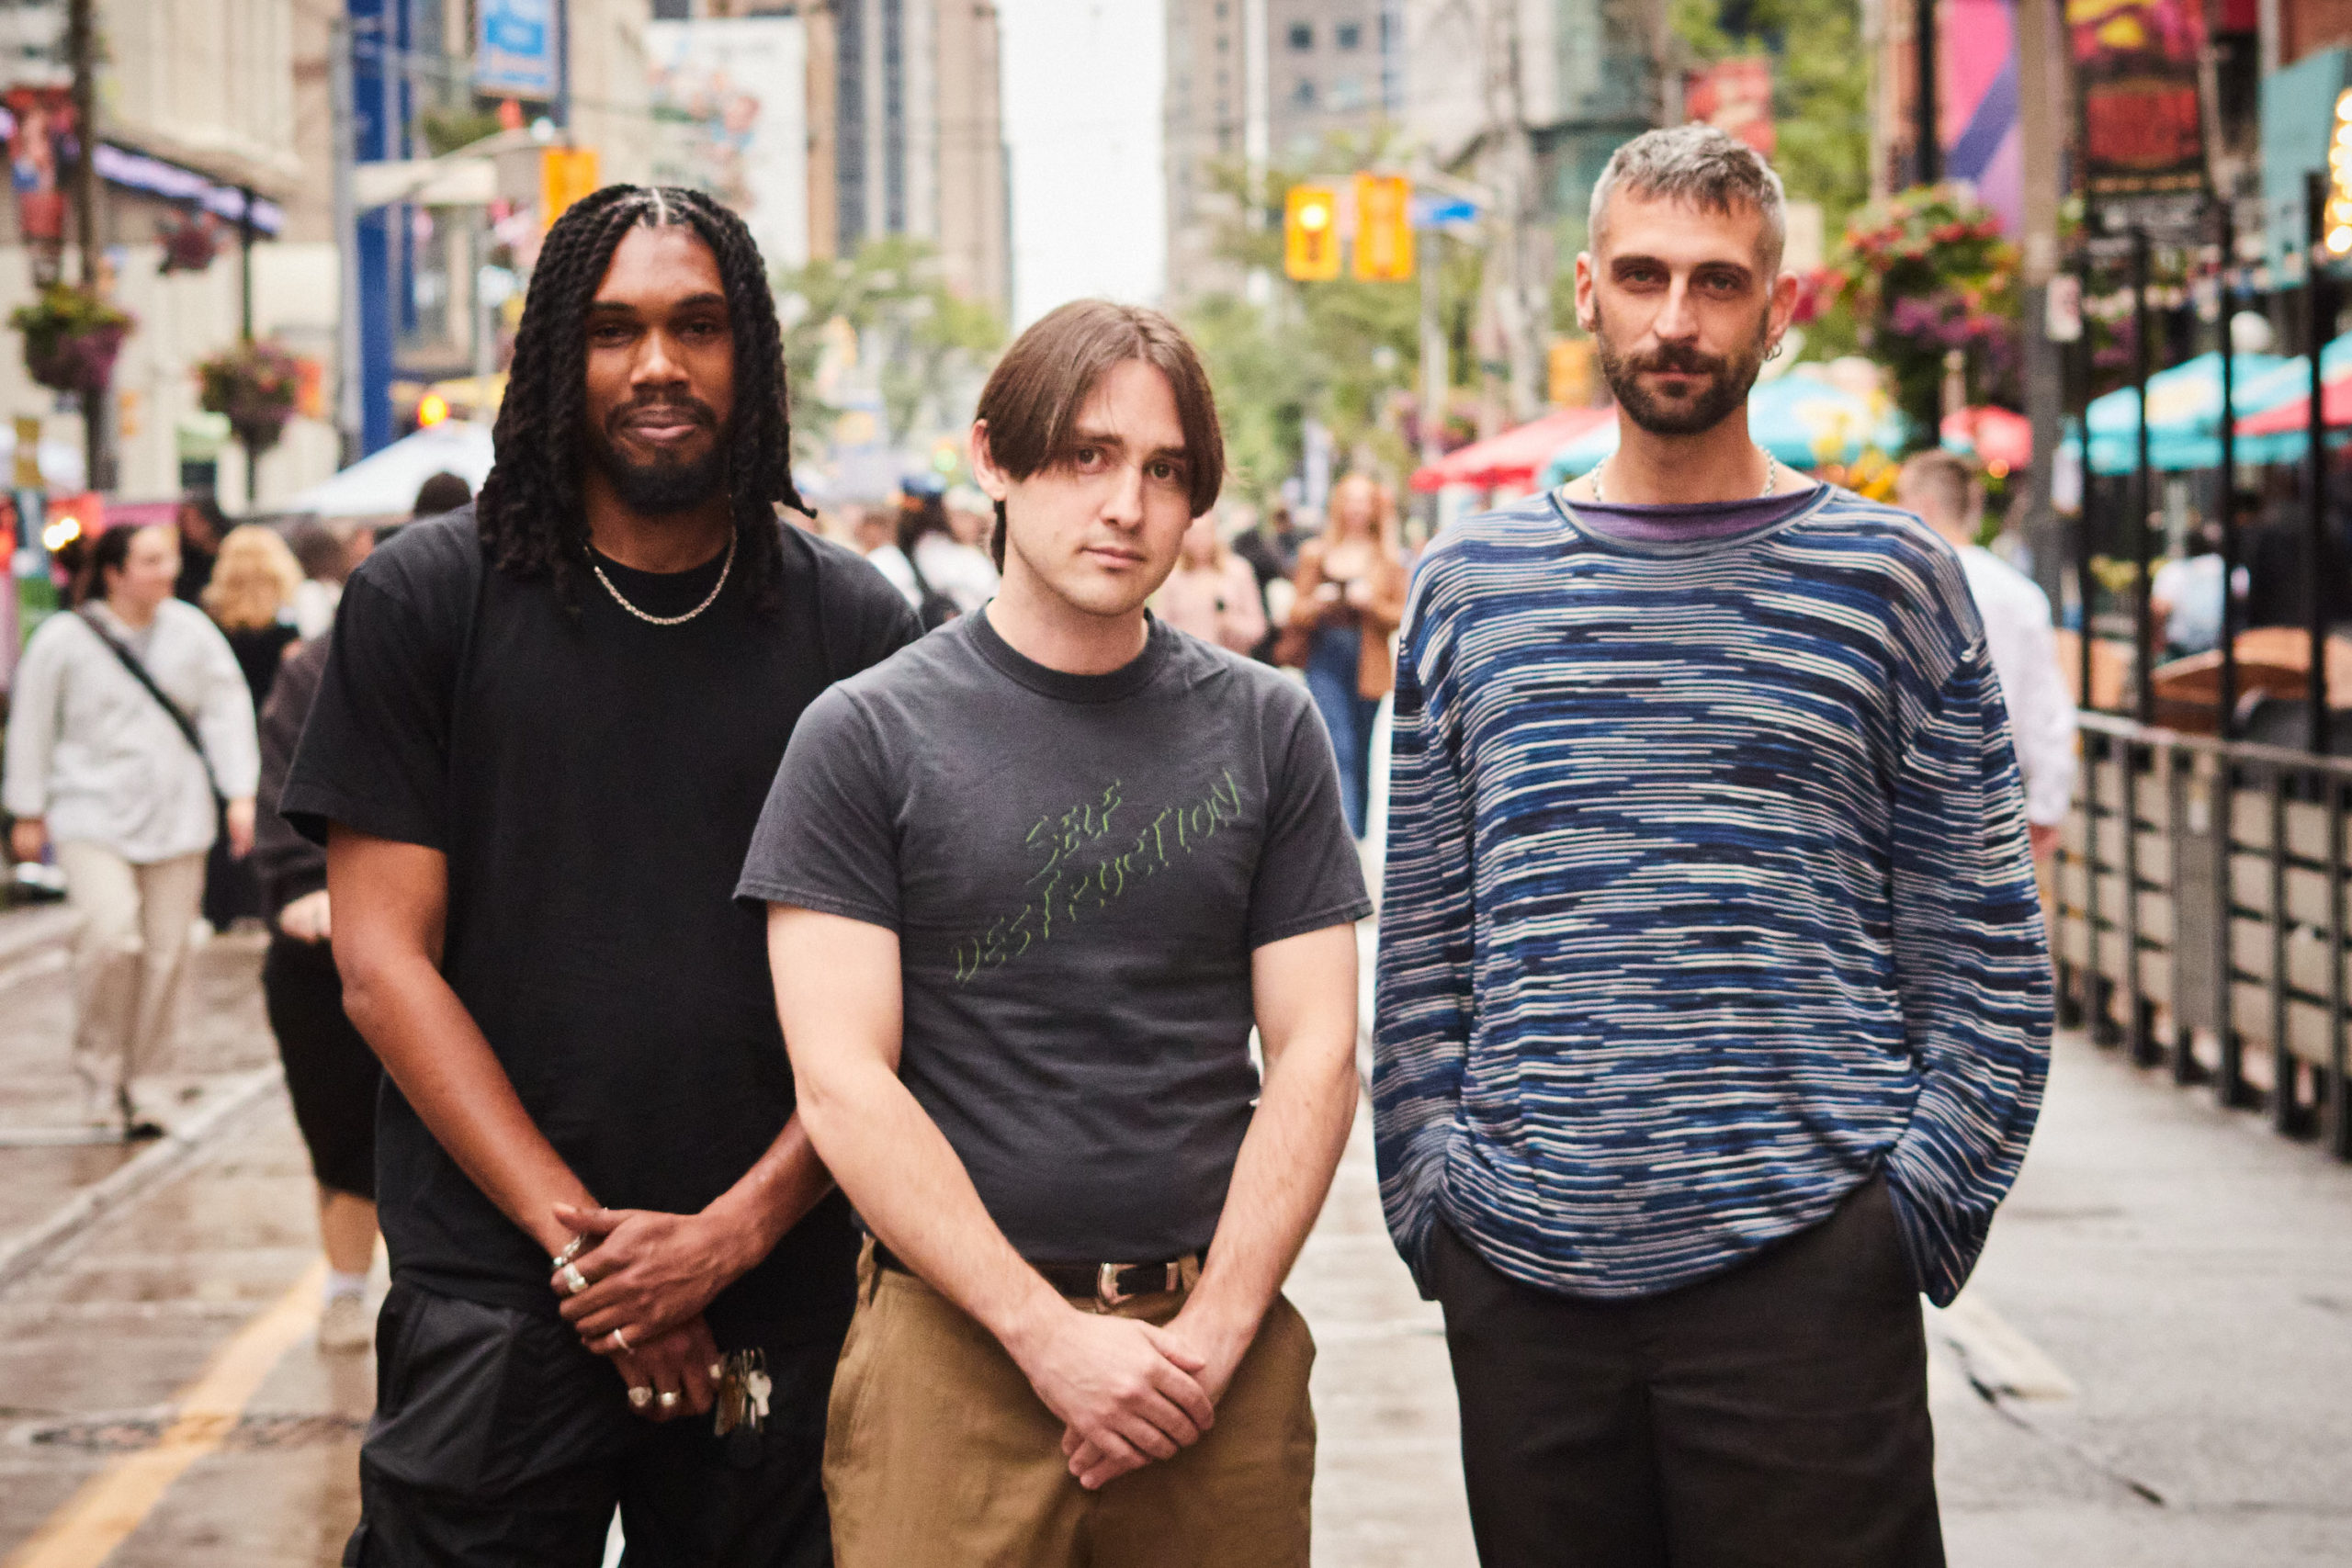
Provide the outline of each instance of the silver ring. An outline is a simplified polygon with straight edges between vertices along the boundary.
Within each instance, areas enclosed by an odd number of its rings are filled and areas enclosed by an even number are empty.
[[[648,1386],[636,1385],[628,1387],[628,1397],[630,1404],[633,1407],[641,1409],[650,1403],[653,1397],[653,1391]]]
[[[622,1329],[616,1328],[611,1332],[611,1338],[616,1348],[620,1350],[625,1352],[628,1350],[629,1347]]]
[[[682,1402],[682,1396],[679,1393],[672,1391],[663,1391],[658,1394],[658,1402],[662,1408],[668,1409],[674,1407]]]
[[[562,1250],[553,1256],[550,1267],[559,1269],[573,1262],[584,1248],[586,1239],[585,1235],[574,1235]]]
[[[575,1296],[583,1292],[589,1288],[590,1282],[575,1264],[566,1263],[559,1272],[568,1293]]]

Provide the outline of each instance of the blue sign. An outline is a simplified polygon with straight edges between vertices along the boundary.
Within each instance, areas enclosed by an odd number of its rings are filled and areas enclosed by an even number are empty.
[[[479,0],[474,80],[476,90],[486,96],[549,101],[557,96],[559,84],[557,0]]]

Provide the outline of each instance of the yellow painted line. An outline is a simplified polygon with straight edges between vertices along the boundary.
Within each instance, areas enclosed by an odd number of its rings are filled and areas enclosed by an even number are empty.
[[[249,1322],[173,1401],[177,1414],[154,1448],[122,1456],[89,1480],[0,1568],[97,1568],[136,1530],[185,1471],[222,1444],[259,1387],[288,1349],[314,1330],[320,1314],[325,1266],[320,1259],[273,1305]]]

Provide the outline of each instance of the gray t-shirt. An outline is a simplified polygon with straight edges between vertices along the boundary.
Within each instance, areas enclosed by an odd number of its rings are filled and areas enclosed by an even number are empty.
[[[1330,745],[1304,688],[1278,673],[1153,621],[1144,653],[1109,675],[1069,675],[1025,660],[977,615],[961,618],[819,697],[797,725],[752,840],[737,897],[806,908],[888,927],[899,935],[905,1000],[900,1077],[955,1148],[992,1218],[1022,1254],[1037,1261],[1158,1261],[1206,1247],[1212,1237],[1260,1085],[1249,1055],[1254,948],[1369,914],[1360,866],[1341,813]]]

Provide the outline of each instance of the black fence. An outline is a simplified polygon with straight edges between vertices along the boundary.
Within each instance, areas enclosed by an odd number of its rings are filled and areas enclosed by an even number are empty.
[[[2057,861],[2055,941],[2062,1019],[2149,1066],[2167,1066],[2178,1082],[2210,1084],[2222,1105],[2264,1111],[2282,1134],[2317,1138],[2338,1158],[2352,1159],[2352,1104],[2347,1104],[2346,811],[2352,811],[2352,760],[2181,734],[2097,713],[2082,715],[2084,774]]]

